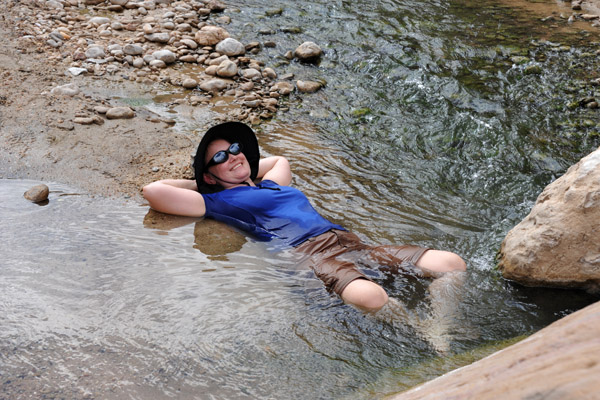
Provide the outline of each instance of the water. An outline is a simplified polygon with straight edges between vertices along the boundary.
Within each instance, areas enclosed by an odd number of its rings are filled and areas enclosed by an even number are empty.
[[[569,105],[596,92],[582,77],[593,75],[597,37],[562,23],[553,35],[539,19],[496,2],[281,1],[282,14],[265,16],[274,7],[259,1],[237,1],[228,30],[243,42],[272,39],[279,45],[256,56],[282,73],[291,72],[299,79],[326,79],[327,88],[313,95],[293,96],[287,101],[291,112],[280,114],[258,131],[262,153],[288,156],[295,173],[293,184],[305,192],[319,211],[373,243],[412,243],[457,251],[470,266],[449,340],[451,356],[441,357],[426,338],[403,319],[385,322],[367,317],[326,293],[310,271],[298,270],[290,253],[272,253],[267,246],[211,221],[159,216],[133,201],[96,198],[52,182],[50,202],[43,207],[27,202],[21,194],[36,182],[0,180],[0,205],[2,256],[0,278],[0,370],[2,397],[11,398],[49,397],[249,399],[380,398],[466,363],[464,353],[481,356],[515,338],[535,332],[553,321],[598,299],[579,292],[524,288],[502,280],[495,268],[494,258],[505,233],[525,216],[543,187],[599,144],[597,111]],[[412,316],[424,316],[428,313],[427,280],[409,276],[379,278],[391,297],[406,303]],[[281,55],[308,39],[324,48],[326,55],[317,67],[286,61]],[[541,74],[525,75],[526,66],[541,65]],[[194,129],[194,119],[178,123],[179,129]],[[287,27],[301,27],[301,34],[288,33]],[[258,35],[258,29],[272,29],[272,34]]]

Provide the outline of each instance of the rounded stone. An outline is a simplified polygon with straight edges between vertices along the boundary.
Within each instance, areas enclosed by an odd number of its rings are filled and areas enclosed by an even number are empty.
[[[247,79],[254,80],[259,80],[262,76],[262,74],[256,69],[253,68],[249,68],[242,71],[242,76]]]
[[[318,45],[313,42],[308,41],[301,44],[294,52],[294,56],[302,61],[314,61],[318,59],[323,53],[321,49]]]
[[[152,55],[154,59],[162,61],[166,64],[169,64],[175,62],[177,58],[176,54],[169,50],[163,49],[164,50],[159,50],[152,53]]]
[[[49,189],[47,185],[43,184],[39,184],[31,188],[24,193],[24,197],[28,200],[37,203],[45,202],[48,198],[49,193]]]
[[[224,54],[228,56],[234,56],[243,55],[245,52],[245,46],[240,42],[235,39],[231,38],[226,38],[218,43],[215,48],[218,53]]]
[[[216,26],[212,26],[208,25],[210,26],[205,26],[195,33],[195,41],[201,46],[213,46],[225,39],[229,37],[229,33],[224,29]]]
[[[104,17],[94,17],[89,20],[89,23],[99,26],[104,24],[108,24],[112,21],[108,18]]]
[[[159,33],[155,33],[147,34],[144,36],[148,41],[160,43],[168,43],[170,39],[170,37],[169,33],[163,32],[157,32]]]
[[[197,81],[191,78],[185,78],[182,83],[182,87],[186,88],[187,89],[191,89],[196,88],[198,84]]]
[[[105,52],[103,47],[96,45],[92,46],[91,46],[86,50],[85,54],[86,58],[97,59],[103,59],[105,56]]]
[[[215,78],[217,79],[213,79],[200,83],[199,87],[203,90],[209,92],[213,92],[222,90],[226,88],[228,83],[221,79]]]
[[[238,74],[238,69],[237,65],[233,62],[229,60],[224,60],[217,68],[216,74],[218,75],[218,76],[230,78]]]
[[[321,83],[312,81],[300,81],[300,80],[296,82],[297,87],[299,92],[304,93],[313,93],[317,91],[322,87]]]
[[[51,90],[51,94],[70,96],[73,96],[78,94],[80,90],[78,86],[74,83],[71,83],[56,87]]]
[[[123,52],[128,55],[141,55],[145,52],[144,51],[143,47],[137,44],[128,44],[123,47]]]
[[[106,118],[109,119],[130,119],[134,117],[135,115],[134,111],[131,108],[127,107],[115,107],[107,110],[106,114]]]

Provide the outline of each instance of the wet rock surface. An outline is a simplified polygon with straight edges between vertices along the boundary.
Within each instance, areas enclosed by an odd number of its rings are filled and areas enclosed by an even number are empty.
[[[417,399],[421,400],[445,398],[454,399],[594,399],[600,391],[600,383],[596,378],[600,372],[600,342],[597,337],[600,323],[600,303],[595,303],[556,322],[518,343],[470,365],[451,372],[392,398],[394,400],[406,400]]]
[[[48,200],[49,191],[49,187],[45,184],[41,184],[33,187],[25,192],[24,196],[26,199],[35,203],[40,203],[44,202]]]
[[[508,233],[502,244],[499,261],[499,267],[504,277],[528,285],[583,288],[595,292],[600,292],[600,204],[600,148],[573,166],[561,177],[547,186],[539,196],[529,215]]]

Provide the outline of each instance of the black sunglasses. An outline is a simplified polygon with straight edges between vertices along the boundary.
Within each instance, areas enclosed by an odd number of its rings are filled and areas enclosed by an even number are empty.
[[[206,165],[205,168],[208,168],[214,165],[223,163],[228,160],[230,154],[234,155],[238,155],[242,150],[242,145],[238,143],[232,143],[227,150],[217,151],[213,156]]]

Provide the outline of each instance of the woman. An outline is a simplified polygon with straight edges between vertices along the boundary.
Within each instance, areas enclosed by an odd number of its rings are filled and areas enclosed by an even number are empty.
[[[194,161],[195,180],[163,180],[152,183],[143,188],[143,195],[154,210],[170,214],[195,217],[210,217],[237,227],[262,240],[276,241],[283,246],[291,246],[306,256],[305,261],[330,290],[338,294],[343,301],[367,312],[376,312],[388,302],[388,297],[384,289],[361,273],[346,255],[351,253],[357,257],[368,257],[381,264],[397,269],[401,263],[410,263],[428,276],[438,276],[449,271],[464,271],[466,266],[463,260],[454,253],[409,245],[399,246],[370,246],[365,244],[355,235],[319,215],[300,191],[289,186],[292,178],[289,163],[284,157],[276,156],[260,159],[257,139],[252,129],[243,123],[227,122],[215,126],[208,130],[199,144]]]

